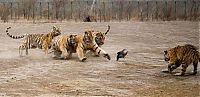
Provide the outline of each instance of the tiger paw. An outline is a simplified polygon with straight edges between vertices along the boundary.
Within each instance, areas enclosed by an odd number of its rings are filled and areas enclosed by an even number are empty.
[[[104,57],[108,59],[109,60],[111,60],[111,58],[109,54],[104,54]]]
[[[196,75],[197,73],[197,71],[193,71],[192,73],[191,71],[191,75]]]
[[[93,55],[96,57],[99,57],[99,55],[97,54]]]
[[[69,57],[65,57],[62,59],[67,60],[69,59]]]
[[[85,57],[80,61],[84,62],[87,58]]]
[[[173,75],[178,76],[183,76],[185,74],[183,73],[176,73]]]
[[[168,69],[165,69],[161,70],[162,72],[166,73],[170,73]]]

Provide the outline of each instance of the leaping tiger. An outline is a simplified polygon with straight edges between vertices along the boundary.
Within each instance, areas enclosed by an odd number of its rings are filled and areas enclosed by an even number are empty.
[[[92,33],[95,39],[95,41],[100,48],[104,43],[105,39],[105,37],[110,30],[110,26],[108,24],[108,28],[106,32],[105,33],[98,31],[92,31]]]
[[[52,45],[52,49],[53,51],[51,52],[54,52],[54,58],[60,58],[58,59],[62,58],[67,59],[71,58],[73,52],[74,54],[76,51],[78,41],[76,36],[78,35],[61,35],[63,36],[59,36],[53,39]]]
[[[78,55],[80,61],[84,61],[88,58],[85,57],[85,54],[87,50],[91,50],[98,54],[101,54],[102,55],[109,60],[111,59],[109,54],[106,52],[100,47],[99,47],[95,41],[93,34],[92,36],[92,31],[88,30],[90,31],[86,31],[82,34],[77,35],[78,41],[78,45],[76,49],[76,51]]]
[[[105,37],[110,30],[110,26],[108,24],[108,28],[106,32],[105,33],[98,31],[91,30],[93,36],[97,45],[100,47],[104,44],[105,40]],[[95,57],[96,56],[99,56],[99,54],[94,52]],[[88,52],[89,53],[92,51]]]

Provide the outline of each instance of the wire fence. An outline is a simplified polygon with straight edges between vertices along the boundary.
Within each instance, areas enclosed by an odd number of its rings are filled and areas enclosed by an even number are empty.
[[[182,20],[199,21],[200,19],[200,0],[168,0],[160,1],[151,0],[153,1],[148,0],[144,1],[124,0],[108,0],[104,1],[100,0],[95,0],[95,2],[92,0],[56,0],[43,2],[35,0],[28,0],[20,1],[16,2],[17,0],[14,2],[9,1],[5,2],[0,2],[0,15],[1,19],[3,22],[7,22],[10,20],[27,20],[34,21],[47,20],[70,21],[83,21],[89,17],[90,20],[94,22],[120,21],[137,21],[135,20],[144,21],[152,21],[161,20],[165,21],[176,20]]]

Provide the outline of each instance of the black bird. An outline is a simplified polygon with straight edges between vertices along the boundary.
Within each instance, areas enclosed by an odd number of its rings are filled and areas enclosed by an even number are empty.
[[[122,49],[124,50],[117,52],[117,60],[118,62],[119,58],[123,58],[127,55],[128,51],[125,52],[126,49]]]

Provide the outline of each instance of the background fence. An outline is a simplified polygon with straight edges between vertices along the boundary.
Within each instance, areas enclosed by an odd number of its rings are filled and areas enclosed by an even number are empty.
[[[7,22],[10,20],[29,20],[33,21],[40,20],[57,20],[61,21],[65,20],[66,21],[83,21],[86,17],[90,16],[90,20],[100,22],[109,21],[129,21],[138,20],[142,21],[167,20],[200,20],[200,0],[156,0],[141,0],[104,0],[13,0],[15,1],[6,0],[4,1],[0,0],[0,16],[2,21]]]

